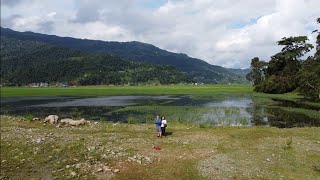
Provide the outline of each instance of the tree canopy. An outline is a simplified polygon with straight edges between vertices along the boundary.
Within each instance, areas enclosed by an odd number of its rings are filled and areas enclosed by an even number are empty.
[[[320,33],[316,30],[312,32],[318,32],[316,44],[316,51],[314,55],[307,58],[308,59],[303,59],[304,57],[314,46],[308,42],[307,36],[289,37],[285,37],[278,41],[278,45],[284,46],[281,51],[272,56],[269,62],[260,61],[258,57],[253,58],[251,64],[251,72],[247,75],[247,79],[253,83],[255,91],[269,93],[283,93],[290,92],[297,90],[306,97],[316,99],[320,99]],[[320,18],[318,18],[316,22],[320,23]]]

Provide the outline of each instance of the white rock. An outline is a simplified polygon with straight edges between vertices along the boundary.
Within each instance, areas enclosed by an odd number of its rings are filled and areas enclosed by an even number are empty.
[[[71,177],[72,175],[73,177],[77,175],[76,174],[73,170],[71,173]]]
[[[110,172],[111,170],[109,166],[104,166],[103,168],[105,172]]]
[[[118,169],[115,169],[112,171],[116,173],[119,172],[121,171]]]
[[[77,163],[75,166],[75,168],[79,169],[81,167],[81,163]]]

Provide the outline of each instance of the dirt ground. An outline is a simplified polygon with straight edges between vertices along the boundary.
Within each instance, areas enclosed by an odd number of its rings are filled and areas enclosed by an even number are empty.
[[[153,124],[126,124],[99,122],[92,122],[85,125],[76,127],[63,125],[59,127],[39,121],[30,121],[20,117],[1,116],[1,170],[0,179],[320,179],[320,128],[312,127],[284,129],[261,127],[200,127],[196,125],[170,124],[167,129],[168,135],[162,138],[156,137]],[[155,150],[157,146],[161,150]]]

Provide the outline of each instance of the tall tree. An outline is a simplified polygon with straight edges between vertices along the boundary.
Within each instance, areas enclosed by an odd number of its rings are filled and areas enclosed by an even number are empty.
[[[300,36],[296,37],[292,37],[286,38],[285,36],[282,40],[278,41],[278,45],[284,46],[280,52],[271,57],[265,72],[266,80],[262,85],[261,91],[269,93],[283,93],[290,92],[294,90],[298,87],[298,78],[297,74],[301,68],[303,60],[300,58],[303,56],[313,48],[312,44],[307,43],[308,39],[306,36]]]
[[[306,97],[312,98],[320,100],[320,31],[319,33],[316,29],[313,33],[317,32],[318,33],[316,43],[316,51],[314,57],[310,57],[305,61],[301,70],[299,73],[300,78],[300,82],[299,91]],[[316,22],[320,24],[320,18],[318,18]]]
[[[256,57],[251,60],[251,72],[247,74],[246,79],[253,83],[253,84],[255,87],[255,91],[260,91],[260,87],[262,83],[263,82],[265,77],[264,76],[264,71],[266,67],[267,63],[263,61],[260,61],[258,57]]]

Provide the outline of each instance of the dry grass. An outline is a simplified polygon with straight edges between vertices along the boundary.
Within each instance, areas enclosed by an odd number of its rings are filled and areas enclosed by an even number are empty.
[[[83,179],[233,179],[320,179],[320,128],[298,128],[286,129],[249,127],[245,128],[231,127],[223,127],[201,128],[195,125],[174,124],[168,127],[168,131],[173,134],[163,138],[157,138],[154,132],[153,125],[145,124],[120,124],[102,123],[76,127],[64,126],[60,128],[39,122],[31,122],[17,118],[1,116],[1,178],[8,177],[12,179],[36,179],[49,178],[68,179],[72,178]],[[153,145],[161,146],[161,150],[153,150]],[[117,168],[121,172],[115,172]]]

